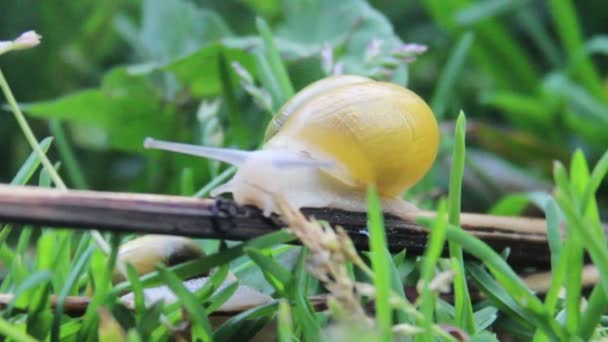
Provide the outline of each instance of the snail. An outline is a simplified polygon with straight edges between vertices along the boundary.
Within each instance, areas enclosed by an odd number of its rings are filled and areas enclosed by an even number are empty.
[[[350,75],[340,75],[326,78],[311,84],[300,91],[282,107],[269,124],[262,149],[254,151],[198,146],[162,141],[146,138],[144,147],[195,155],[227,162],[238,168],[231,180],[213,190],[211,196],[231,192],[237,204],[257,206],[267,215],[278,211],[273,195],[280,194],[287,203],[296,208],[308,207],[312,208],[327,207],[351,211],[366,211],[366,193],[369,184],[375,184],[385,212],[399,216],[417,210],[414,205],[402,199],[404,192],[419,181],[430,169],[436,157],[439,143],[439,128],[433,113],[424,100],[410,90],[395,84],[377,81],[365,77]]]

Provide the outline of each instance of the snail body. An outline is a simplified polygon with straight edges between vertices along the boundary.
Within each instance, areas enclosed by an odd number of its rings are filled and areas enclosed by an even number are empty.
[[[233,179],[211,192],[213,196],[230,191],[238,204],[258,206],[267,214],[278,211],[274,198],[278,194],[293,207],[328,207],[353,211],[366,211],[366,191],[369,184],[376,184],[385,211],[401,216],[403,212],[415,210],[414,206],[400,199],[404,192],[422,178],[431,167],[437,153],[439,141],[439,129],[433,113],[426,103],[412,91],[394,84],[374,81],[365,77],[345,75],[326,78],[307,86],[285,104],[269,125],[262,149],[255,151],[213,148],[172,143],[146,139],[146,147],[192,154],[225,161],[238,167]]]

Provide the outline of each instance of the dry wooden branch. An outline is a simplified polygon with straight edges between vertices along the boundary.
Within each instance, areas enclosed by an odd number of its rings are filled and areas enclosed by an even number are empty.
[[[6,223],[29,224],[61,228],[70,227],[88,229],[93,228],[123,233],[131,232],[178,235],[202,238],[217,238],[233,240],[247,240],[280,229],[284,225],[276,216],[266,217],[256,208],[237,205],[231,201],[161,195],[84,191],[64,191],[24,186],[0,185],[0,222]],[[514,265],[545,266],[549,264],[550,257],[545,230],[545,220],[532,218],[511,218],[474,214],[462,214],[462,227],[498,251],[510,247],[509,262]],[[408,222],[388,215],[385,220],[389,248],[393,251],[407,250],[409,256],[424,252],[427,235],[426,229],[414,222],[415,216],[432,216],[433,212],[418,212]],[[341,226],[346,230],[357,247],[363,249],[368,248],[367,221],[366,214],[330,209],[303,209],[304,214]]]

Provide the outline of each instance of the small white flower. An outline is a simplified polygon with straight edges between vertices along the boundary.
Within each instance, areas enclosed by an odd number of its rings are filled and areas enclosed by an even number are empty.
[[[24,49],[34,47],[40,44],[40,39],[43,37],[39,35],[34,31],[32,30],[25,32],[22,34],[14,41],[15,45],[14,49]]]
[[[0,55],[13,50],[19,50],[31,48],[37,46],[40,42],[41,37],[35,31],[31,30],[21,34],[19,37],[12,41],[0,41]]]

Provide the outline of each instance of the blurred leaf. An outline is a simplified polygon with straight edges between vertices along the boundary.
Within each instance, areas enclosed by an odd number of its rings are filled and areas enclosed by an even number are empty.
[[[475,322],[477,327],[477,330],[480,331],[484,330],[490,327],[498,317],[498,309],[491,306],[487,306],[479,310],[474,313]]]
[[[555,93],[555,95],[564,98],[577,112],[577,114],[584,116],[586,119],[594,121],[600,124],[608,124],[608,108],[600,101],[595,98],[582,86],[570,80],[562,74],[555,73],[547,76],[544,82],[544,87],[549,91]]]
[[[553,108],[536,96],[526,95],[511,91],[503,90],[487,92],[481,94],[480,102],[497,108],[505,112],[505,115],[514,119],[526,122],[534,121],[540,123],[549,123],[554,116]]]
[[[218,309],[232,297],[240,286],[238,282],[232,282],[225,286],[223,286],[215,293],[209,297],[206,301],[206,306],[205,310],[209,316],[211,314]]]
[[[218,43],[214,43],[199,49],[193,53],[173,61],[162,68],[167,71],[173,72],[177,77],[190,91],[195,97],[201,97],[220,94],[222,87],[219,64],[220,55],[223,55],[226,60],[229,64],[236,62],[240,64],[255,76],[256,75],[255,60],[254,56],[244,51],[238,49],[228,48],[223,45]],[[238,77],[234,72],[230,72],[231,80],[232,85],[240,83]]]
[[[486,149],[496,153],[518,164],[525,164],[525,163],[544,166],[546,172],[550,175],[550,162],[553,160],[566,160],[570,156],[562,141],[553,143],[551,133],[547,133],[542,136],[529,132],[518,130],[506,130],[487,124],[474,122],[471,135]]]
[[[213,337],[214,341],[225,341],[250,340],[260,328],[267,324],[271,317],[276,311],[278,307],[278,301],[273,301],[266,304],[255,307],[232,317],[223,323],[220,327],[215,330]]]
[[[552,16],[556,30],[561,40],[563,47],[569,58],[571,70],[576,78],[581,82],[581,88],[588,92],[601,103],[606,104],[608,96],[607,96],[601,81],[600,75],[597,70],[590,57],[584,53],[585,49],[582,30],[574,3],[570,0],[551,0],[547,2],[548,8]]]
[[[230,35],[230,30],[221,17],[212,11],[201,9],[190,2],[182,0],[167,1],[163,0],[143,0],[142,9],[141,28],[125,17],[119,17],[116,22],[117,29],[121,34],[134,48],[139,57],[146,62],[152,61],[164,64],[193,53],[201,47],[222,37]]]
[[[530,204],[533,204],[540,209],[545,210],[546,202],[552,198],[548,193],[542,192],[528,192],[526,193],[519,193],[507,195],[498,201],[488,212],[487,214],[503,216],[519,216],[523,214]]]
[[[44,270],[33,273],[24,280],[18,284],[17,288],[13,291],[14,296],[11,302],[8,307],[9,312],[16,306],[20,308],[24,308],[28,303],[31,299],[33,291],[40,287],[47,286],[51,278],[51,272],[48,270]]]
[[[281,6],[280,8],[281,2],[278,0],[238,0],[241,2],[249,6],[257,13],[261,13],[267,16],[274,16],[280,13]]]
[[[300,59],[319,55],[324,45],[328,44],[340,50],[340,54],[335,62],[343,62],[345,73],[366,74],[370,72],[370,66],[365,64],[365,52],[372,39],[379,39],[383,41],[382,47],[382,55],[388,55],[401,41],[394,32],[392,25],[385,16],[376,10],[363,0],[348,0],[336,1],[311,0],[307,1],[284,1],[284,21],[274,29],[276,43],[279,50],[287,59]],[[262,44],[256,37],[245,37],[243,38],[232,38],[222,40],[229,46],[245,48]]]
[[[452,90],[456,83],[459,79],[468,55],[469,50],[474,40],[474,33],[468,32],[461,36],[457,44],[451,52],[446,64],[442,70],[440,78],[432,98],[431,105],[432,109],[438,120],[440,120],[444,118],[446,110],[453,94]]]
[[[81,124],[85,124],[104,129],[105,139],[100,142],[93,142],[96,148],[111,148],[130,151],[141,151],[143,139],[147,136],[154,136],[160,138],[167,138],[171,136],[171,122],[175,108],[171,105],[167,105],[162,103],[144,77],[129,75],[124,67],[118,67],[107,73],[100,88],[80,91],[74,94],[65,96],[55,100],[46,101],[29,104],[24,106],[28,113],[33,116],[58,119]]]

